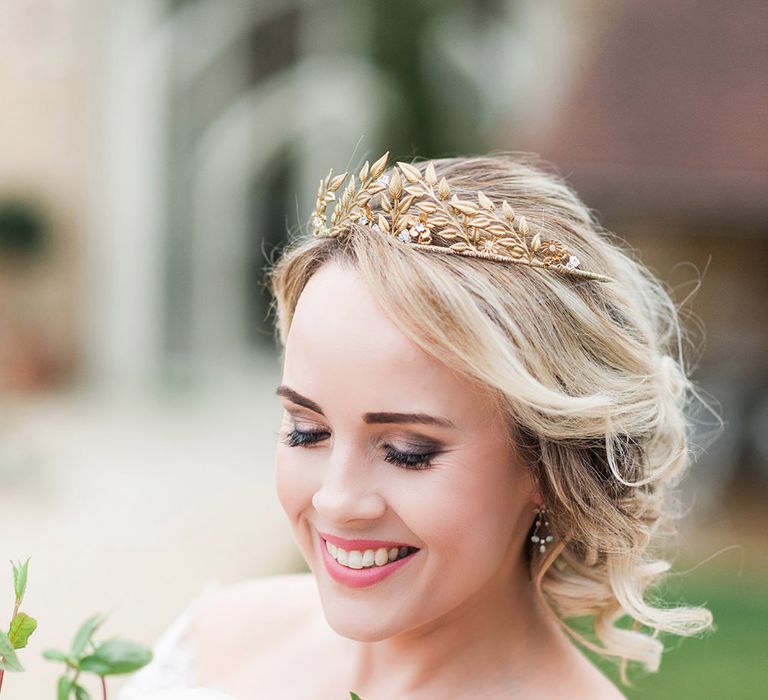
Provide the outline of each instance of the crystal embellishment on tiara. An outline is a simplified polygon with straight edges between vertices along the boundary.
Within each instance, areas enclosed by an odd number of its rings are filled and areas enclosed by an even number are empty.
[[[386,174],[388,151],[371,165],[366,161],[356,180],[354,174],[342,192],[348,173],[334,176],[332,169],[320,183],[315,208],[310,220],[310,227],[315,237],[339,237],[348,231],[350,224],[368,226],[376,233],[391,236],[418,249],[550,269],[558,272],[601,281],[614,281],[610,277],[580,269],[580,260],[556,240],[542,240],[539,233],[531,233],[525,216],[517,216],[512,207],[504,200],[499,207],[481,191],[477,191],[477,202],[459,199],[443,176],[438,182],[433,163],[428,163],[423,174],[412,165],[400,161]],[[331,202],[335,202],[329,223],[327,209]],[[433,234],[448,243],[444,246],[434,241]]]

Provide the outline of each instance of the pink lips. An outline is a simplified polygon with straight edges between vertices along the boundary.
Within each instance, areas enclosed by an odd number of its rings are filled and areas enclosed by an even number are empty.
[[[326,547],[325,540],[347,551],[385,548],[390,549],[394,547],[410,546],[406,544],[392,541],[355,539],[351,540],[324,533],[319,533],[321,553],[325,567],[331,577],[340,584],[355,588],[371,586],[381,581],[400,569],[412,560],[414,553],[380,567],[376,566],[360,569],[352,569],[341,565],[331,556]]]

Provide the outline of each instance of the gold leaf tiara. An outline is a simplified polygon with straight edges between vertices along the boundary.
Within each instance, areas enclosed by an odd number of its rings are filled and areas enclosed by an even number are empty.
[[[423,175],[415,166],[402,162],[392,167],[389,175],[385,174],[389,151],[371,165],[366,161],[359,173],[359,185],[353,175],[341,195],[336,196],[347,177],[347,172],[334,177],[332,169],[320,183],[315,208],[310,220],[310,228],[316,237],[336,237],[344,234],[350,223],[367,226],[377,233],[391,236],[418,249],[550,269],[557,272],[602,281],[615,281],[610,277],[580,269],[580,260],[570,253],[562,243],[554,240],[542,240],[539,233],[532,234],[524,216],[517,216],[506,200],[499,207],[481,191],[477,191],[477,202],[458,199],[444,177],[438,182],[432,161],[428,164]],[[433,234],[452,244],[445,246],[433,242]],[[327,206],[336,201],[329,225]]]

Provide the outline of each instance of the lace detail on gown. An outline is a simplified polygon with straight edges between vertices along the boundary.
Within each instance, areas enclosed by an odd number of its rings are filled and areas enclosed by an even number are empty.
[[[203,590],[159,638],[153,648],[154,656],[152,661],[134,674],[118,693],[117,700],[237,700],[231,696],[217,690],[195,686],[194,670],[196,666],[193,647],[187,635],[190,623],[196,608],[220,586],[217,582],[209,581]]]

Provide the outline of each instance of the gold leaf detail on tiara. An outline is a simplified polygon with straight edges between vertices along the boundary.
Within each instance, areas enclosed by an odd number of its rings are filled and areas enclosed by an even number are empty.
[[[476,192],[477,202],[462,199],[454,193],[445,177],[438,179],[432,162],[428,163],[423,173],[412,164],[399,162],[385,173],[389,156],[388,151],[371,165],[366,161],[360,170],[357,184],[354,174],[339,197],[338,193],[349,173],[334,176],[332,170],[320,181],[314,211],[309,221],[314,237],[336,237],[344,234],[351,224],[368,226],[376,233],[387,235],[425,251],[452,254],[551,269],[557,272],[603,281],[614,281],[611,277],[579,269],[580,261],[558,240],[543,240],[539,231],[532,235],[526,216],[518,216],[506,200],[497,205],[482,191]],[[336,202],[329,223],[327,207],[332,202]],[[434,242],[434,235],[450,243],[446,246]]]

